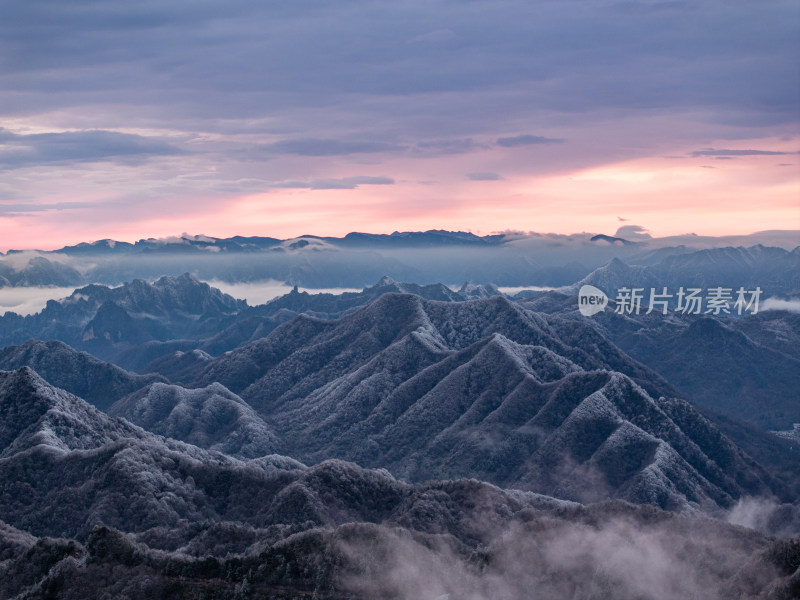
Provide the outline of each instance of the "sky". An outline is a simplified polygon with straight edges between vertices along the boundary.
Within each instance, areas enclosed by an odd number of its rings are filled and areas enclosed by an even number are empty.
[[[0,25],[0,248],[49,248],[106,238],[129,241],[180,234],[293,236],[436,229],[464,230],[479,234],[507,231],[614,233],[619,226],[641,226],[656,236],[685,234],[718,235],[800,227],[800,4],[795,0],[696,0],[692,1],[524,0],[374,2],[367,0],[226,1],[4,0]]]

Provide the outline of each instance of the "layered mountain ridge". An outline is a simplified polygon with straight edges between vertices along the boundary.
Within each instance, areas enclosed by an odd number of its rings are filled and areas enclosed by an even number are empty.
[[[0,408],[5,416],[0,427],[0,505],[6,522],[39,535],[60,535],[84,539],[97,522],[155,539],[160,528],[171,526],[188,539],[199,530],[191,523],[234,521],[260,528],[281,524],[306,523],[328,526],[349,521],[372,521],[388,519],[414,527],[413,507],[416,499],[439,489],[459,505],[458,493],[512,506],[514,511],[529,508],[555,508],[565,503],[533,494],[517,493],[510,496],[491,486],[473,481],[412,486],[397,481],[384,471],[368,471],[341,461],[328,461],[310,468],[288,458],[275,455],[244,461],[149,433],[121,419],[111,418],[75,396],[51,386],[27,367],[13,372],[0,372]],[[464,539],[479,535],[455,520],[449,526]],[[464,504],[458,511],[468,521],[470,512],[481,509]],[[160,543],[170,543],[168,535]]]
[[[668,314],[619,314],[610,308],[588,319],[579,314],[575,297],[558,292],[548,292],[520,303],[531,310],[559,316],[565,319],[594,327],[602,336],[661,375],[699,406],[756,424],[765,429],[787,429],[800,420],[800,355],[798,351],[800,336],[800,315],[786,311],[769,310],[739,318],[718,318],[708,314],[684,315],[672,311]]]
[[[342,457],[366,466],[385,467],[410,480],[475,476],[498,484],[581,500],[619,497],[675,509],[729,507],[741,494],[763,494],[775,484],[701,417],[679,401],[659,399],[672,391],[668,384],[606,342],[591,327],[530,312],[501,297],[459,303],[430,301],[411,294],[384,294],[366,308],[337,320],[299,316],[262,339],[214,359],[200,361],[192,391],[156,383],[119,402],[110,410],[154,431],[210,448],[247,456],[275,450],[310,462]],[[588,495],[581,482],[593,477]]]
[[[184,596],[229,597],[238,596],[345,598],[411,597],[497,593],[514,600],[536,594],[554,598],[577,593],[589,597],[641,598],[646,591],[668,585],[677,598],[695,595],[711,599],[768,597],[790,600],[800,584],[800,549],[796,540],[775,540],[757,532],[712,519],[683,517],[651,507],[615,502],[585,506],[527,492],[507,491],[473,480],[410,484],[395,480],[385,471],[370,471],[342,461],[326,461],[309,468],[279,455],[244,461],[150,434],[122,419],[112,419],[75,396],[50,386],[30,369],[0,373],[0,507],[0,593],[5,597],[84,598],[88,590],[118,598]],[[631,549],[622,557],[619,548]]]
[[[617,497],[677,510],[716,510],[730,507],[741,495],[773,493],[786,497],[787,490],[687,404],[669,383],[619,350],[590,324],[530,311],[500,295],[471,301],[449,296],[444,301],[428,300],[418,295],[386,291],[366,306],[333,319],[301,315],[279,326],[266,336],[215,358],[199,350],[179,351],[161,361],[163,375],[144,378],[89,359],[63,345],[34,343],[5,350],[4,367],[48,365],[42,356],[61,356],[54,364],[92,365],[94,375],[87,384],[54,371],[55,382],[152,431],[246,459],[276,451],[312,463],[340,457],[368,467],[389,468],[396,476],[413,481],[475,477],[498,484],[583,501]],[[164,381],[177,372],[186,389]],[[386,279],[374,289],[399,286]],[[206,290],[186,277],[185,285]]]

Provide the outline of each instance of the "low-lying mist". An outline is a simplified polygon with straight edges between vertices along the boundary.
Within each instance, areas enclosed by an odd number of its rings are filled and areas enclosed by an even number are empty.
[[[500,533],[486,546],[477,550],[465,549],[446,536],[421,539],[398,530],[382,543],[366,543],[362,540],[342,542],[342,551],[359,570],[345,578],[345,587],[361,597],[412,600],[502,600],[582,598],[605,598],[617,600],[666,600],[747,598],[781,575],[774,566],[765,563],[741,573],[753,559],[756,548],[764,541],[760,536],[718,526],[719,522],[703,519],[665,518],[654,515],[651,523],[646,515],[632,519],[627,517],[563,519],[546,517],[514,524]]]
[[[275,298],[286,294],[292,291],[293,287],[283,282],[272,280],[238,283],[232,283],[219,280],[210,280],[206,283],[237,299],[246,300],[250,306],[264,304]],[[311,294],[328,293],[337,295],[347,292],[360,292],[363,288],[305,288],[299,287],[299,291],[305,291]]]
[[[0,288],[0,316],[6,312],[13,312],[23,316],[38,313],[44,308],[49,300],[60,300],[69,296],[73,293],[75,287],[50,287],[32,286],[30,287],[6,287]]]

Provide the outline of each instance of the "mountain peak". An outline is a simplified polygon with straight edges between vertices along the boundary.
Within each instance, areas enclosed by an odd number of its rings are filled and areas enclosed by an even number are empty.
[[[124,426],[112,423],[108,417],[81,399],[50,385],[29,367],[23,367],[15,371],[0,371],[0,412],[3,416],[0,426],[0,456],[7,454],[12,448],[16,451],[39,444],[59,449],[97,447],[101,440],[108,439],[106,433]]]
[[[155,286],[164,286],[162,287],[178,285],[194,285],[207,286],[199,280],[192,274],[188,272],[184,272],[183,274],[176,276],[163,276],[154,283]]]
[[[0,371],[0,382],[5,385],[12,385],[15,387],[26,387],[35,388],[37,384],[41,382],[46,385],[46,382],[31,368],[27,366],[11,371]],[[37,342],[34,340],[29,340],[25,345],[31,345]]]
[[[385,275],[372,287],[379,287],[392,285],[397,284],[395,283],[397,282],[387,275]]]
[[[269,428],[241,398],[216,381],[205,388],[188,389],[175,385],[156,383],[140,390],[114,404],[108,411],[110,415],[121,417],[152,432],[226,454],[246,458],[254,458],[270,454],[274,451],[277,441]]]
[[[613,257],[605,266],[605,268],[614,271],[618,272],[622,270],[623,271],[631,269],[627,264],[617,257]]]
[[[62,342],[53,340],[47,341],[29,340],[22,345],[6,347],[0,351],[0,369],[12,371],[24,367],[31,367],[38,376],[50,384],[63,389],[80,397],[101,409],[105,409],[118,399],[149,383],[163,379],[157,375],[144,375],[128,372],[112,364],[104,362],[84,352],[80,352]]]

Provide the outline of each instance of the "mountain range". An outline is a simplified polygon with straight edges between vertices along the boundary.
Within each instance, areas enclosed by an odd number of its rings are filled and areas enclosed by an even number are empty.
[[[668,314],[619,314],[611,308],[590,318],[579,315],[576,297],[559,292],[548,292],[522,302],[523,306],[535,311],[541,311],[596,328],[598,332],[634,358],[655,370],[699,406],[756,424],[765,429],[788,429],[800,419],[800,314],[781,310],[771,310],[745,315],[741,318],[718,318],[711,315],[683,315],[673,310]]]
[[[381,295],[392,292],[410,293],[437,300],[458,301],[501,295],[496,287],[465,283],[458,292],[441,284],[423,285],[396,282],[386,276],[361,292],[337,294],[301,292],[297,289],[266,304],[252,307],[185,273],[178,277],[164,276],[152,283],[136,280],[115,288],[95,284],[77,289],[66,299],[49,301],[41,312],[26,316],[8,313],[0,317],[0,346],[21,344],[31,339],[58,340],[129,369],[142,370],[150,363],[172,353],[196,350],[216,355],[263,336],[280,324],[302,313],[329,318],[336,317],[365,305]]]
[[[210,337],[228,324],[247,306],[246,302],[231,297],[185,273],[178,277],[162,277],[151,284],[142,280],[136,280],[116,288],[93,284],[76,290],[71,296],[60,301],[49,301],[41,312],[27,317],[8,312],[0,318],[0,340],[4,346],[22,343],[29,339],[58,340],[106,359],[116,356],[120,352],[133,347],[139,348],[147,342]]]
[[[800,589],[800,447],[789,431],[797,421],[800,321],[792,312],[769,310],[739,318],[709,315],[615,314],[612,307],[589,318],[579,313],[574,287],[507,297],[495,285],[465,284],[458,290],[439,284],[400,283],[386,276],[360,292],[311,294],[297,289],[264,305],[250,306],[185,273],[111,287],[92,284],[28,317],[6,313],[0,323],[0,597],[26,598],[139,597],[212,598],[531,598],[796,598]],[[613,260],[579,283],[603,286],[693,273],[699,282],[713,275],[715,260],[756,281],[771,260],[779,264],[768,284],[791,294],[796,251],[752,247],[720,252],[650,253],[636,266]],[[284,254],[333,253],[331,240],[312,238],[274,245]],[[453,236],[436,244],[497,249],[510,241]],[[102,251],[131,257],[148,251],[105,242]],[[231,251],[236,256],[270,251],[271,240],[262,248]],[[352,245],[373,243],[355,236]],[[382,244],[424,243],[417,239]]]
[[[328,320],[346,316],[387,293],[408,293],[432,300],[459,302],[501,295],[495,286],[465,284],[458,292],[440,284],[423,285],[398,283],[386,277],[359,293],[311,294],[295,290],[268,303],[251,307],[185,274],[179,277],[163,277],[151,284],[138,280],[114,289],[94,284],[77,290],[63,301],[51,301],[41,313],[24,317],[10,313],[0,318],[0,346],[8,347],[0,355],[0,364],[12,368],[25,364],[46,371],[47,348],[39,346],[40,359],[13,359],[13,353],[34,352],[31,339],[58,340],[129,370],[161,375],[171,382],[188,385],[212,359],[248,343],[260,340],[281,324],[303,314]],[[770,310],[737,318],[719,318],[712,315],[651,314],[620,316],[610,309],[587,320],[578,313],[575,298],[561,290],[520,296],[519,302],[528,309],[552,314],[591,326],[623,351],[656,371],[699,406],[770,429],[789,429],[800,420],[797,384],[800,336],[800,318],[793,312]],[[599,270],[595,283],[612,271],[623,276],[633,268],[611,264]],[[122,395],[111,393],[104,409]],[[723,373],[727,376],[708,378],[709,372]],[[781,378],[769,377],[768,373],[782,373]],[[73,374],[87,367],[72,367]],[[83,397],[89,392],[75,388]]]
[[[680,511],[727,509],[741,496],[771,494],[788,499],[792,492],[786,483],[745,455],[682,398],[667,381],[608,342],[592,325],[528,310],[500,295],[471,301],[430,301],[418,295],[386,292],[364,307],[339,318],[323,319],[303,314],[275,328],[266,336],[214,357],[199,350],[177,352],[161,361],[163,372],[139,376],[75,351],[63,344],[34,342],[2,351],[0,368],[39,367],[53,382],[90,399],[98,406],[154,432],[245,458],[273,450],[313,464],[331,458],[351,460],[366,467],[382,467],[409,481],[474,477],[500,485],[582,501],[616,497]],[[92,378],[66,376],[57,365],[78,365],[78,373],[92,373]],[[184,387],[166,384],[178,372]]]
[[[800,547],[797,540],[775,540],[757,532],[716,520],[683,517],[651,507],[639,507],[618,501],[585,506],[526,492],[506,491],[472,480],[407,484],[395,479],[385,471],[366,470],[342,461],[326,461],[312,467],[275,455],[244,461],[148,433],[122,419],[113,419],[76,397],[49,385],[29,368],[0,374],[0,505],[5,523],[0,523],[0,594],[8,598],[82,598],[107,594],[117,598],[166,597],[282,597],[359,598],[483,597],[498,592],[507,598],[523,598],[535,593],[551,598],[578,594],[584,597],[651,598],[692,597],[792,598],[800,584]]]
[[[506,286],[569,286],[614,259],[651,269],[659,275],[661,285],[689,285],[707,279],[711,285],[758,285],[774,294],[796,289],[800,235],[792,230],[723,238],[703,238],[696,236],[655,239],[646,236],[629,239],[618,236],[584,234],[564,235],[511,232],[481,236],[466,232],[433,230],[422,232],[396,232],[388,234],[351,233],[341,238],[307,235],[285,240],[263,237],[214,238],[202,235],[140,240],[134,243],[106,240],[75,245],[49,252],[11,250],[0,256],[0,287],[40,285],[78,286],[93,282],[115,286],[139,278],[152,281],[163,275],[176,276],[188,271],[205,281],[246,282],[273,280],[310,288],[362,288],[386,274],[399,281],[413,281],[423,284],[469,281]],[[793,271],[794,287],[786,287],[787,270]],[[752,280],[756,268],[759,273],[758,281]]]
[[[239,394],[274,426],[288,454],[311,462],[336,455],[369,466],[382,466],[409,480],[475,476],[493,483],[580,499],[581,480],[590,475],[598,479],[592,491],[672,508],[691,505],[726,505],[743,493],[760,494],[771,484],[685,402],[669,398],[671,388],[665,381],[606,342],[589,327],[531,313],[501,297],[464,303],[441,303],[410,295],[388,294],[352,315],[333,321],[302,316],[274,330],[268,337],[230,352],[203,366],[192,386],[219,382]]]
[[[573,285],[564,287],[562,291],[571,294],[577,293],[579,288],[587,284],[597,287],[614,299],[621,288],[644,288],[649,296],[649,288],[655,288],[660,294],[666,287],[669,293],[675,294],[679,288],[699,288],[705,291],[710,288],[723,287],[730,288],[734,295],[740,287],[750,290],[761,288],[764,298],[774,295],[797,295],[800,291],[800,246],[791,251],[779,248],[758,245],[750,247],[728,247],[670,254],[661,253],[633,260],[630,265],[616,257]]]

